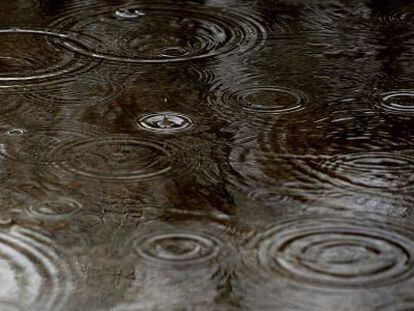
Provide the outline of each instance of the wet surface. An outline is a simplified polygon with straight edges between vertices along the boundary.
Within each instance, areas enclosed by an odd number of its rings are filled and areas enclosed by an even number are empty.
[[[412,310],[414,306],[414,145],[414,5],[411,0],[351,1],[334,0],[234,1],[131,1],[31,0],[0,3],[0,310]]]

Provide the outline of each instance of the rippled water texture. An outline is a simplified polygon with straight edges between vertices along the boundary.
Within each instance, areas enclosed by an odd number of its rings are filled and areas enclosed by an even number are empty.
[[[412,0],[256,0],[127,0],[29,0],[0,2],[0,310],[41,311],[80,310],[330,310],[414,310],[414,4]]]

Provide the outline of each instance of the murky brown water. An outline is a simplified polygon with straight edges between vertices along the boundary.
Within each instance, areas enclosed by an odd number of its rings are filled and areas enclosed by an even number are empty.
[[[410,310],[414,310],[414,125],[414,3],[410,0],[315,0],[247,1],[239,0],[161,1],[20,0],[0,2],[0,310]]]

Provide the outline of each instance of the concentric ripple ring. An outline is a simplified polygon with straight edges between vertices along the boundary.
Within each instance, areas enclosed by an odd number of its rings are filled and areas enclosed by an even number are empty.
[[[413,273],[414,255],[414,241],[396,232],[381,228],[380,225],[374,227],[365,225],[356,221],[327,219],[310,219],[293,221],[270,228],[258,238],[258,259],[263,267],[275,273],[285,275],[293,279],[310,285],[346,288],[382,286],[408,277]]]
[[[124,9],[130,12],[141,12],[137,18],[119,18],[116,14],[120,8],[99,5],[84,7],[80,10],[74,10],[53,23],[51,27],[69,29],[76,34],[76,40],[61,42],[63,46],[72,51],[103,60],[139,63],[159,63],[192,60],[226,54],[233,51],[244,52],[259,46],[266,36],[266,28],[259,17],[244,14],[239,11],[231,11],[216,7],[210,7],[194,5],[179,6],[175,4],[159,4],[138,1],[135,5]]]
[[[151,178],[168,173],[172,168],[174,152],[166,146],[151,140],[138,139],[130,137],[109,137],[98,139],[86,139],[68,143],[57,148],[55,153],[60,155],[59,158],[64,158],[58,165],[65,170],[81,176],[95,179],[110,180],[138,180]]]
[[[88,64],[79,60],[72,51],[69,55],[65,50],[49,49],[63,59],[50,63],[50,59],[40,63],[38,58],[42,56],[36,54],[32,55],[28,54],[27,59],[23,56],[33,49],[34,54],[36,50],[30,42],[22,41],[28,46],[21,46],[20,49],[2,52],[10,54],[10,56],[5,56],[0,59],[12,66],[9,70],[4,73],[0,74],[0,83],[5,85],[0,87],[9,87],[10,83],[33,82],[42,82],[46,79],[53,78],[71,73],[93,65],[93,63]],[[18,36],[26,40],[31,36],[47,39],[59,39],[59,41],[69,44],[74,39],[70,35],[46,29],[6,28],[8,29],[0,29],[0,38],[7,36]],[[48,41],[44,39],[44,46],[48,46]],[[43,42],[40,40],[36,39],[36,45]]]
[[[200,234],[196,232],[185,232],[179,231],[177,232],[155,232],[152,234],[141,238],[134,241],[133,246],[134,250],[137,255],[151,263],[185,266],[191,264],[198,264],[212,259],[218,255],[220,250],[220,242],[213,237]]]

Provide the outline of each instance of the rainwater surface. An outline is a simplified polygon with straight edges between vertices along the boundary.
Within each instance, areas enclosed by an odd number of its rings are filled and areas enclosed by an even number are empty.
[[[414,28],[414,4],[412,0],[153,0],[21,0],[0,2],[0,310],[58,311],[63,310],[336,310],[414,310]]]

